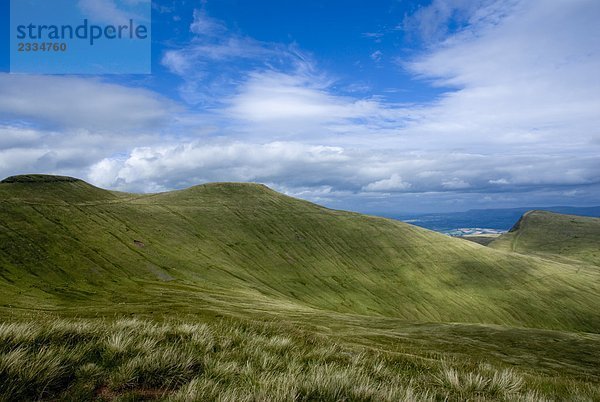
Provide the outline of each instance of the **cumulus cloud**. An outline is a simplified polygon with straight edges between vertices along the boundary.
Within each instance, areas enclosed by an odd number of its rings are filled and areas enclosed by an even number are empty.
[[[345,166],[350,160],[340,147],[314,146],[288,142],[274,142],[262,144],[231,142],[207,144],[196,142],[164,146],[134,148],[130,154],[122,158],[108,158],[99,162],[91,167],[89,175],[90,179],[103,186],[120,188],[134,188],[139,191],[150,191],[157,188],[172,188],[173,183],[183,186],[212,181],[251,181],[301,184],[306,182],[312,185],[324,180],[323,172],[329,167],[349,171],[349,166]],[[294,171],[303,173],[302,177],[294,175],[295,179],[289,176]]]
[[[411,186],[411,184],[403,181],[400,175],[394,174],[389,178],[380,180],[370,183],[362,188],[366,191],[372,191],[377,192],[384,191],[382,192],[391,191],[401,191],[409,189]]]
[[[4,177],[15,174],[36,172],[40,173],[61,174],[83,177],[89,166],[125,149],[133,147],[137,142],[143,141],[153,145],[159,140],[159,136],[151,133],[144,134],[139,132],[135,135],[111,135],[80,129],[67,129],[53,130],[14,125],[0,125],[0,176]]]
[[[532,155],[515,158],[505,155],[484,158],[468,154],[417,153],[411,152],[399,153],[382,150],[311,145],[294,142],[281,142],[259,143],[222,141],[210,143],[196,141],[177,145],[135,148],[129,155],[105,159],[92,166],[88,177],[101,186],[140,191],[152,191],[213,181],[253,181],[267,183],[293,193],[307,194],[311,188],[321,195],[326,188],[329,195],[342,192],[366,196],[370,193],[422,193],[451,191],[474,192],[528,192],[560,186],[592,186],[600,184],[597,158],[584,158],[574,163],[569,156],[538,156]],[[560,178],[553,175],[558,171],[565,172]],[[507,183],[499,188],[497,183]]]

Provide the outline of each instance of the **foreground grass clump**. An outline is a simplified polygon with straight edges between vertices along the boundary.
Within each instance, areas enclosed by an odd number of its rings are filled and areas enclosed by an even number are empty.
[[[130,400],[151,399],[175,401],[309,401],[313,400],[340,401],[511,400],[542,400],[559,392],[564,399],[589,400],[600,398],[600,391],[576,386],[558,389],[538,378],[529,379],[513,370],[481,364],[418,358],[414,356],[337,344],[327,337],[306,333],[296,327],[282,324],[247,323],[231,320],[209,323],[154,322],[130,319],[117,321],[67,320],[0,324],[0,400]]]

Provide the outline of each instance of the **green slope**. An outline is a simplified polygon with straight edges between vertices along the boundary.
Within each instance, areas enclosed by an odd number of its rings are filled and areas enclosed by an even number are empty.
[[[442,235],[397,221],[332,210],[279,194],[262,185],[227,183],[208,184],[163,194],[137,195],[105,191],[78,180],[45,176],[19,176],[0,183],[0,314],[15,315],[30,311],[47,310],[82,315],[109,314],[113,312],[201,314],[224,310],[239,314],[267,312],[271,314],[332,312],[385,317],[412,321],[484,323],[593,332],[600,332],[600,275],[596,269],[553,262],[492,249]]]
[[[489,246],[497,249],[514,251],[527,254],[534,254],[549,258],[564,257],[566,262],[570,259],[578,260],[600,266],[600,218],[566,215],[544,211],[528,211],[510,231],[492,242]]]

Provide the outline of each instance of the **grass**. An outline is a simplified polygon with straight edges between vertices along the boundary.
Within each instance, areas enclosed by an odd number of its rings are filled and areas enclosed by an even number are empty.
[[[261,185],[233,183],[208,184],[170,193],[143,195],[105,191],[73,178],[27,175],[0,182],[0,397],[9,400],[294,400],[598,400],[600,379],[600,272],[590,261],[546,254],[523,255],[444,236],[397,221],[331,210],[277,193]]]
[[[600,218],[565,215],[544,211],[530,211],[524,215],[511,231],[503,235],[491,243],[491,247],[498,249],[514,251],[521,253],[539,255],[546,258],[561,258],[561,261],[569,262],[576,260],[600,267]]]
[[[18,316],[29,311],[59,311],[81,315],[120,313],[126,303],[128,312],[162,314],[171,311],[199,314],[217,307],[231,310],[321,310],[431,322],[465,322],[593,332],[600,330],[600,272],[596,269],[548,261],[490,249],[392,220],[332,210],[279,194],[261,185],[226,183],[197,186],[186,190],[152,195],[136,195],[108,192],[79,181],[26,181],[27,177],[0,184],[0,284],[0,316]]]
[[[450,360],[426,358],[390,351],[382,351],[335,342],[329,337],[317,335],[294,326],[226,319],[216,322],[171,321],[160,323],[136,319],[102,320],[58,320],[0,324],[0,400],[129,400],[150,399],[176,401],[304,401],[314,400],[375,401],[534,400],[553,399],[559,395],[566,400],[592,400],[600,398],[599,390],[577,381],[558,384],[551,379],[527,374],[516,369],[456,359]]]
[[[476,235],[462,236],[460,237],[461,239],[470,241],[486,246],[488,245],[499,237],[499,235],[497,234],[482,234],[480,235]]]

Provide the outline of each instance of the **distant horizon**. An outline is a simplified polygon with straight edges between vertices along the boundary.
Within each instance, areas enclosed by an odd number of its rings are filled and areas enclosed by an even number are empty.
[[[421,216],[462,214],[467,212],[488,211],[492,211],[496,210],[501,211],[514,210],[559,209],[563,208],[568,209],[600,209],[600,204],[592,205],[575,206],[573,205],[552,205],[520,206],[514,206],[491,208],[475,208],[457,211],[458,210],[442,211],[437,210],[425,211],[401,211],[397,213],[389,213],[386,211],[374,211],[355,209],[346,209],[345,211],[377,216],[399,220],[403,220]],[[38,173],[29,172],[23,174],[7,176],[0,179],[0,183],[4,182],[8,179],[23,176],[58,176],[70,179],[80,180],[93,185],[81,177],[56,174],[52,173]],[[225,184],[229,183],[236,184],[253,184],[264,185],[275,191],[278,191],[265,183],[255,182],[206,182],[202,183],[192,184],[190,186],[169,190],[162,191],[157,193],[183,190],[191,187],[210,184]],[[314,201],[294,195],[283,193],[282,194],[309,201],[314,202]],[[158,194],[156,193],[130,192],[133,194]],[[116,191],[109,188],[98,187],[105,190]],[[315,203],[329,208],[328,205],[315,202]]]
[[[280,192],[333,208],[377,214],[428,213],[516,207],[523,205],[591,205],[600,203],[600,54],[598,50],[600,2],[589,0],[574,2],[554,0],[383,1],[371,4],[358,1],[314,3],[296,0],[285,2],[231,0],[187,2],[104,0],[80,0],[69,3],[78,17],[89,19],[89,25],[100,26],[126,20],[132,4],[151,6],[151,74],[59,75],[10,73],[9,43],[12,33],[8,0],[0,6],[0,77],[0,177],[36,171],[78,176],[99,187],[131,192],[162,192],[205,182],[261,182]],[[100,37],[94,45],[110,54],[110,43]]]
[[[519,210],[523,209],[532,210],[542,210],[546,208],[561,208],[584,209],[591,209],[600,208],[600,204],[596,205],[592,204],[590,205],[577,206],[571,205],[546,205],[524,206],[503,207],[495,208],[476,208],[465,210],[455,211],[441,211],[419,212],[407,212],[406,215],[409,216],[413,216],[436,214],[455,214],[479,211],[509,210]],[[398,215],[402,217],[402,214]]]

